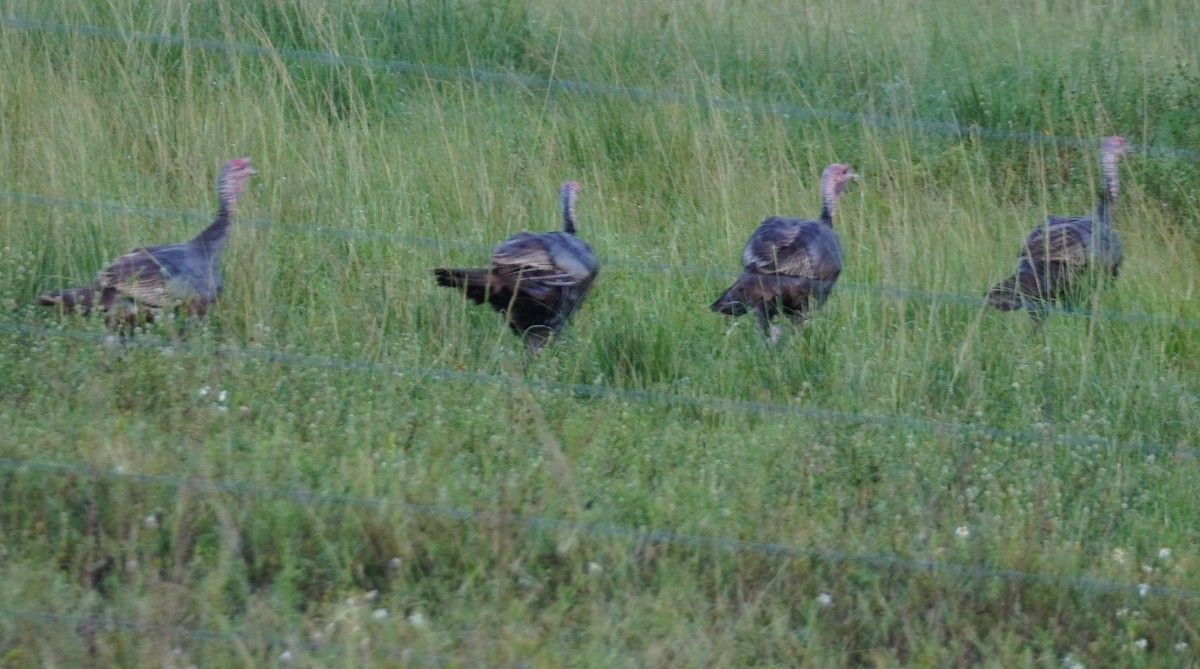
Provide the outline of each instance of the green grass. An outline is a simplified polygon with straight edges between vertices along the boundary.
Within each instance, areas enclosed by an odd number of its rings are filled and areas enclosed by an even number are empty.
[[[1193,666],[1200,651],[1195,446],[1200,437],[1200,309],[1195,162],[1134,154],[1124,161],[1117,224],[1128,250],[1120,281],[1096,298],[1097,317],[1054,315],[1041,342],[1023,315],[985,311],[970,302],[1011,269],[1021,236],[1044,215],[1090,210],[1097,177],[1093,149],[922,132],[921,123],[941,121],[1089,139],[1119,132],[1142,144],[1195,148],[1200,16],[1183,0],[945,5],[937,3],[812,2],[786,10],[716,2],[415,1],[13,2],[6,15],[234,42],[895,117],[907,126],[799,118],[662,99],[571,92],[58,31],[0,26],[0,177],[3,191],[182,212],[211,211],[216,166],[232,155],[251,155],[260,171],[243,199],[224,263],[226,290],[209,319],[176,344],[168,327],[152,328],[128,348],[106,342],[100,319],[64,318],[29,306],[38,291],[86,280],[107,260],[136,245],[187,239],[203,221],[6,199],[0,205],[0,330],[0,666],[555,666],[1002,667]],[[493,243],[517,230],[556,228],[556,187],[567,177],[581,181],[580,230],[602,259],[599,282],[561,341],[531,361],[498,317],[433,284],[431,266],[481,263]],[[706,307],[737,273],[741,244],[766,214],[816,215],[818,173],[836,159],[862,174],[838,209],[847,267],[833,297],[807,328],[767,347],[748,319],[727,320]]]

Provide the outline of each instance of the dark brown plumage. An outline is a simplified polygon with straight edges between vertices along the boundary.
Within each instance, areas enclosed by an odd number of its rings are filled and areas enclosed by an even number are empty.
[[[462,288],[466,297],[480,304],[487,303],[506,316],[509,327],[523,339],[529,350],[535,351],[541,348],[551,336],[558,334],[585,297],[598,272],[598,263],[590,246],[576,235],[574,204],[580,185],[569,180],[563,184],[561,192],[563,231],[538,233],[522,232],[508,238],[495,247],[487,268],[434,268],[434,272],[438,285]]]
[[[779,329],[769,324],[776,314],[784,314],[797,324],[805,322],[808,312],[822,305],[827,299],[842,270],[842,251],[839,237],[833,226],[836,202],[848,183],[857,176],[848,165],[835,163],[824,169],[820,185],[822,210],[819,220],[778,217],[766,218],[751,235],[743,250],[744,272],[710,307],[714,310],[733,317],[753,312],[761,330],[775,341],[779,335]]]
[[[65,312],[87,313],[93,310],[104,311],[110,329],[132,327],[139,321],[153,320],[152,314],[141,307],[178,309],[189,315],[202,316],[219,294],[222,283],[217,260],[226,243],[233,210],[248,178],[256,172],[247,158],[233,158],[222,166],[218,180],[219,209],[213,222],[193,239],[179,244],[140,247],[122,255],[97,273],[94,284],[43,293],[36,298],[37,305],[58,307]]]
[[[1026,308],[1036,324],[1040,324],[1050,305],[1074,306],[1086,300],[1099,281],[1115,279],[1118,275],[1123,257],[1123,249],[1118,235],[1111,225],[1112,209],[1118,196],[1118,178],[1117,161],[1127,150],[1124,137],[1112,136],[1101,142],[1100,159],[1103,182],[1095,214],[1075,217],[1050,216],[1027,236],[1019,253],[1016,271],[992,287],[985,296],[987,304],[1003,311]]]

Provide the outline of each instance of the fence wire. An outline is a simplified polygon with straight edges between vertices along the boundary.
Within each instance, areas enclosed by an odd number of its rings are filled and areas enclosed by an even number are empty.
[[[0,607],[0,618],[23,620],[35,625],[63,628],[69,627],[81,637],[107,631],[121,631],[135,633],[154,642],[162,642],[164,634],[187,638],[202,644],[249,645],[261,644],[271,650],[280,652],[279,660],[300,659],[291,657],[293,650],[311,654],[334,653],[340,655],[351,653],[357,656],[361,653],[362,647],[338,643],[309,641],[262,634],[261,632],[237,632],[151,622],[144,622],[97,614],[64,613],[59,611]],[[373,642],[371,654],[422,666],[449,666],[449,661],[429,654],[415,653],[400,647],[381,647]]]

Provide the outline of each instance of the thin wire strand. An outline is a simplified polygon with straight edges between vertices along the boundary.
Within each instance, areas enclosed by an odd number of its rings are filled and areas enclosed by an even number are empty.
[[[793,118],[826,120],[894,129],[916,129],[932,134],[960,137],[973,137],[1059,146],[1092,147],[1095,140],[1033,132],[991,128],[948,121],[906,120],[886,115],[813,108],[784,103],[769,103],[657,90],[643,87],[620,86],[513,73],[334,54],[309,50],[269,47],[255,44],[131,31],[103,27],[36,20],[13,16],[0,17],[0,24],[16,30],[79,34],[90,37],[169,45],[219,52],[234,52],[289,60],[315,62],[327,65],[369,68],[395,73],[450,79],[462,79],[483,83],[560,90],[580,94],[627,97],[633,99],[697,104],[717,109],[752,112]],[[1150,145],[1130,145],[1130,150],[1150,156],[1200,161],[1200,152],[1181,148]]]
[[[485,243],[459,239],[429,237],[397,233],[360,230],[327,226],[312,226],[279,222],[258,218],[240,218],[239,223],[266,230],[275,229],[296,233],[369,241],[381,241],[440,249],[451,248],[489,253],[492,247]],[[95,201],[0,190],[0,199],[29,205],[95,211],[121,215],[132,215],[158,219],[181,219],[200,222],[211,219],[210,213],[129,205],[113,202]],[[986,303],[979,295],[950,293],[899,286],[859,283],[843,279],[838,282],[838,290],[897,299],[919,300],[933,303],[980,307]],[[1188,328],[1200,328],[1200,320],[1143,313],[1096,309],[1066,309],[1051,305],[1045,311],[1081,317],[1098,317],[1114,321],[1141,323]],[[729,278],[737,273],[731,268],[717,268],[692,265],[680,265],[619,258],[604,263],[643,273],[675,273],[716,278]]]
[[[351,371],[505,386],[520,384],[550,392],[586,397],[605,397],[670,406],[706,407],[721,412],[783,415],[850,425],[900,428],[1019,441],[1052,446],[1109,448],[1148,455],[1169,454],[1182,455],[1179,447],[1162,442],[1136,442],[1042,430],[1015,429],[882,414],[868,414],[830,409],[715,397],[679,395],[668,392],[536,379],[523,379],[481,372],[406,366],[383,362],[262,349],[246,349],[231,345],[223,345],[218,349],[222,355],[247,359]],[[112,336],[93,332],[54,329],[11,323],[0,323],[0,333],[72,339],[100,343],[108,341]],[[211,349],[185,342],[167,342],[153,337],[141,336],[125,340],[125,345],[172,349],[196,353],[210,353]]]
[[[490,524],[500,520],[547,532],[579,532],[586,535],[682,546],[698,550],[756,554],[783,559],[809,559],[838,564],[854,564],[877,570],[893,569],[972,579],[1032,583],[1097,592],[1130,594],[1142,597],[1153,595],[1179,599],[1199,599],[1200,591],[1080,576],[1068,576],[879,554],[864,554],[830,549],[794,546],[777,542],[745,540],[719,536],[684,533],[666,529],[648,529],[613,524],[580,522],[542,516],[503,513],[396,500],[389,498],[326,493],[303,489],[264,487],[234,482],[140,473],[60,462],[0,458],[0,469],[119,480],[142,485],[156,485],[204,493],[228,493],[266,499],[282,499],[301,504],[323,504],[380,509],[398,509],[416,515],[460,522]]]
[[[348,651],[359,652],[357,648],[350,648],[347,644],[309,641],[298,641],[276,636],[265,636],[259,633],[234,632],[157,623],[148,623],[99,615],[64,613],[54,611],[0,607],[0,617],[24,620],[43,625],[70,625],[76,629],[105,630],[119,630],[140,633],[154,633],[156,641],[160,641],[163,632],[176,634],[204,643],[224,642],[228,644],[251,643],[261,643],[272,649],[289,650],[297,649],[316,654],[326,652],[344,653]],[[432,666],[447,666],[448,662],[432,655],[413,653],[399,647],[379,648],[373,643],[372,647],[379,655],[395,659],[404,659]]]

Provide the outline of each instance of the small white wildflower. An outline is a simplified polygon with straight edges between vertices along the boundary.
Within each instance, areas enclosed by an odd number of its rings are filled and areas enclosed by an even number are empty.
[[[604,572],[604,569],[598,562],[590,561],[587,565],[587,569],[589,574],[594,575],[598,575]]]
[[[1116,618],[1122,618],[1126,617],[1129,613],[1129,609],[1125,607],[1121,607],[1115,613]]]
[[[831,594],[827,592],[822,592],[818,594],[816,599],[817,603],[822,607],[827,607],[832,606],[833,602],[833,598]]]
[[[388,618],[389,614],[388,609],[384,608],[379,608],[373,611],[372,616],[374,619],[381,620]]]
[[[228,398],[228,392],[225,390],[221,390],[218,394],[217,398],[217,402],[221,403],[225,403]]]
[[[1021,386],[1022,385],[1018,382],[1015,382],[1015,381],[1011,384],[1011,388],[1014,390],[1019,390]]]
[[[1140,566],[1142,571],[1147,574],[1151,574],[1156,571],[1155,567],[1149,564],[1144,563]]]
[[[403,561],[398,557],[394,557],[390,559],[388,564],[390,569],[394,570],[398,570],[403,566]]]
[[[279,656],[278,660],[285,663],[289,663],[294,658],[290,650],[284,650]]]
[[[970,531],[968,525],[958,525],[955,530],[955,535],[959,538],[964,539],[970,537]]]
[[[368,601],[375,601],[378,597],[378,590],[372,590],[365,593],[364,598]]]
[[[156,514],[152,513],[144,517],[143,521],[143,525],[148,528],[152,529],[158,527],[158,519]]]
[[[407,622],[411,625],[418,628],[426,628],[428,624],[426,617],[420,611],[413,611],[407,618]]]
[[[1127,561],[1127,555],[1125,551],[1121,548],[1115,548],[1112,553],[1112,559],[1119,564],[1125,565]]]
[[[1137,591],[1140,597],[1144,597],[1148,595],[1150,591],[1150,586],[1145,583],[1139,583],[1137,587]]]
[[[1132,643],[1136,648],[1140,650],[1145,650],[1148,646],[1148,640],[1145,638],[1138,638]]]
[[[1159,560],[1165,560],[1169,559],[1171,555],[1171,549],[1164,547],[1160,548],[1157,555]]]
[[[1189,643],[1181,641],[1174,644],[1173,649],[1177,652],[1181,652],[1179,653],[1186,652],[1189,648]]]
[[[198,391],[198,396],[202,398],[207,396],[211,392],[211,388],[207,385],[202,387]]]
[[[1066,669],[1084,669],[1084,665],[1073,657],[1070,653],[1062,658],[1062,666]]]

